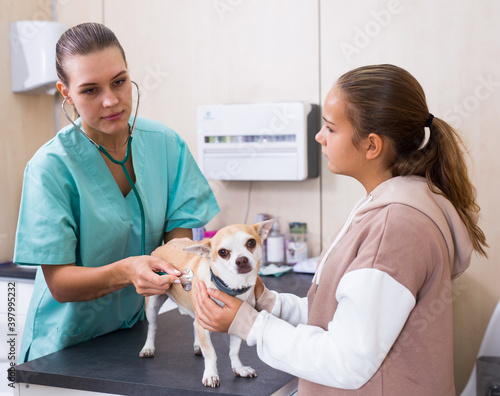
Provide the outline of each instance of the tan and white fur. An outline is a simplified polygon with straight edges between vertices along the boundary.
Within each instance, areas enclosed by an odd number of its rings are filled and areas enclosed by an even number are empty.
[[[209,287],[217,288],[211,279],[210,270],[230,288],[234,290],[250,288],[236,297],[255,306],[255,299],[254,288],[260,266],[262,251],[262,242],[267,236],[275,220],[268,220],[251,226],[240,224],[231,225],[220,229],[214,237],[200,242],[195,242],[186,238],[173,240],[155,250],[152,255],[159,257],[170,263],[180,271],[190,268],[193,273],[192,289],[186,292],[180,284],[173,284],[165,295],[151,296],[147,302],[146,315],[149,323],[146,343],[140,353],[140,357],[153,357],[155,352],[154,345],[157,327],[157,316],[160,309],[169,296],[176,302],[181,313],[191,315],[194,319],[194,354],[202,354],[205,361],[205,368],[202,381],[204,386],[215,387],[220,384],[217,366],[217,357],[210,338],[210,331],[203,329],[197,320],[194,313],[196,286],[197,282],[202,281]],[[237,376],[246,377],[253,377],[258,375],[253,368],[243,365],[238,356],[242,339],[231,335],[229,354],[233,371]]]

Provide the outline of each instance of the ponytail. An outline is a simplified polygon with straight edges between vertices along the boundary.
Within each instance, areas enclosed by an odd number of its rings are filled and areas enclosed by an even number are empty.
[[[476,201],[476,190],[469,177],[464,155],[466,151],[463,141],[456,131],[444,121],[434,116],[430,131],[430,136],[427,145],[421,150],[415,152],[407,158],[401,157],[393,164],[393,172],[394,176],[419,175],[425,177],[431,191],[444,195],[454,206],[465,225],[471,238],[474,249],[483,256],[487,256],[484,248],[488,246],[484,232],[477,226],[477,218],[480,208]]]
[[[347,117],[354,128],[353,143],[357,145],[372,132],[389,139],[393,148],[393,153],[387,166],[392,169],[393,176],[404,176],[415,175],[425,177],[431,190],[444,196],[453,204],[469,233],[475,251],[482,255],[487,256],[485,249],[488,245],[484,234],[477,224],[477,219],[480,208],[476,201],[476,191],[469,177],[465,156],[466,151],[463,141],[454,129],[444,121],[430,114],[427,106],[424,92],[417,80],[405,70],[392,65],[376,65],[362,67],[348,72],[339,78],[336,85],[341,89],[346,106]]]

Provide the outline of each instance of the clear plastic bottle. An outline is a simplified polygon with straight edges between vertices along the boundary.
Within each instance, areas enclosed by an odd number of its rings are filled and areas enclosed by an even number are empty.
[[[280,233],[279,221],[275,220],[270,233],[267,238],[267,264],[274,264],[279,266],[285,264],[285,239],[284,235]]]
[[[307,224],[300,222],[292,222],[294,223],[289,223],[290,233],[287,239],[286,246],[286,260],[287,264],[292,265],[298,262],[302,261],[307,260],[308,256],[307,231]]]

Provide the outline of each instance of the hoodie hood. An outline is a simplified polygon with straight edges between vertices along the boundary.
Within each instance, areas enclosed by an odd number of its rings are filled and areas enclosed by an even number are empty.
[[[451,202],[442,195],[434,193],[429,189],[425,178],[417,176],[401,176],[392,178],[376,187],[368,197],[372,198],[357,210],[352,220],[353,224],[359,221],[372,210],[396,203],[409,206],[421,212],[427,216],[437,225],[445,240],[450,258],[452,279],[456,278],[466,270],[470,264],[473,247],[470,237],[465,225]]]

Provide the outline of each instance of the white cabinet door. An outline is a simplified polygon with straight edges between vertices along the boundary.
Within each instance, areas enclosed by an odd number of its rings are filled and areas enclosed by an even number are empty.
[[[29,304],[34,287],[34,280],[30,280],[11,278],[0,278],[0,373],[7,373],[8,368],[11,367],[11,363],[17,363],[25,322]],[[0,381],[0,396],[13,395],[13,388],[8,384],[12,382],[8,381]]]

